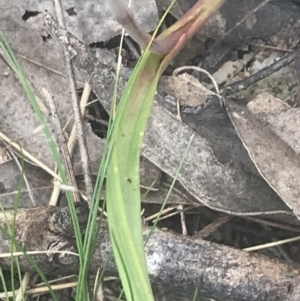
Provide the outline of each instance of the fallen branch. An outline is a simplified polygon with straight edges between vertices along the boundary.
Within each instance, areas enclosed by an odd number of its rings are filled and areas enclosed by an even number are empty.
[[[300,275],[298,269],[281,261],[231,248],[202,240],[196,240],[166,231],[156,229],[150,239],[146,247],[147,263],[154,291],[161,292],[163,287],[163,293],[167,300],[171,300],[171,295],[191,297],[197,287],[200,294],[206,295],[217,300],[275,300],[298,301],[300,297]],[[15,235],[17,240],[27,251],[66,251],[75,252],[75,241],[72,237],[72,223],[68,208],[46,207],[38,207],[30,209],[20,209],[17,216]],[[48,276],[53,275],[66,275],[78,273],[79,266],[78,257],[70,254],[51,254],[32,255],[43,272]],[[99,238],[91,266],[90,274],[95,276],[101,257],[105,261],[110,257],[112,253],[108,230],[105,221],[100,231]],[[0,231],[0,254],[10,253],[11,240]],[[81,203],[77,205],[78,214],[82,227],[87,219],[88,208]],[[33,268],[28,262],[24,256],[18,256],[21,270],[25,272],[34,272]],[[108,275],[116,275],[117,271],[114,261],[109,261],[106,271]],[[0,257],[0,267],[9,268],[10,258]],[[13,221],[13,211],[6,210],[9,222]],[[0,227],[7,227],[2,213],[0,219]],[[150,228],[144,228],[144,238],[149,234]]]

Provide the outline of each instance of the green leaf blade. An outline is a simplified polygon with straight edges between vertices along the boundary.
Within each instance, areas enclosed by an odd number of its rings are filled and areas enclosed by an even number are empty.
[[[151,288],[144,249],[144,245],[141,216],[141,201],[139,171],[140,151],[144,135],[144,133],[151,110],[159,76],[160,64],[162,56],[151,53],[146,53],[133,73],[130,79],[125,92],[122,98],[115,122],[115,129],[112,139],[112,151],[107,173],[107,207],[110,232],[114,249],[114,253],[125,293],[128,300],[154,300]]]

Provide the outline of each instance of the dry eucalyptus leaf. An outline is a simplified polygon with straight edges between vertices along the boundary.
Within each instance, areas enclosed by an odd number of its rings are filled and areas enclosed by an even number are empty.
[[[0,73],[0,95],[2,100],[0,104],[0,114],[2,117],[0,121],[0,127],[4,134],[14,141],[16,141],[26,150],[49,167],[54,169],[55,163],[48,143],[41,128],[35,112],[22,88],[14,74],[9,68],[5,69],[4,63],[0,60],[0,69],[5,70],[5,72]],[[22,66],[27,75],[32,74],[29,78],[34,85],[47,88],[53,96],[58,109],[63,127],[72,116],[72,108],[68,91],[65,87],[69,84],[66,78],[54,73],[48,76],[48,71],[43,68],[39,67],[27,62],[23,62]],[[99,155],[102,148],[97,148],[91,149],[90,156],[94,161],[98,162]],[[87,135],[88,139],[96,142],[95,139],[100,140],[89,130],[90,126],[86,123]],[[77,156],[75,169],[80,173],[80,162],[77,151]]]
[[[252,113],[255,114],[257,118],[267,123],[269,128],[281,139],[292,148],[299,156],[300,152],[300,130],[299,132],[300,124],[300,108],[292,108],[284,102],[277,98],[267,93],[263,93],[257,96],[254,100],[248,103],[247,106]]]
[[[193,134],[195,134],[194,139],[190,147],[180,172],[178,176],[178,180],[185,189],[200,202],[211,208],[225,212],[244,215],[269,214],[289,211],[284,204],[269,187],[258,175],[242,169],[236,168],[231,160],[223,162],[216,154],[209,141],[201,136],[194,133],[191,129],[183,124],[174,116],[159,106],[155,105],[150,118],[142,150],[143,155],[165,172],[171,176],[174,177],[183,155]]]
[[[247,150],[252,160],[263,177],[282,199],[291,209],[299,219],[300,217],[300,192],[298,180],[300,177],[300,162],[299,157],[295,150],[281,139],[270,129],[266,123],[259,120],[245,107],[240,106],[230,100],[226,100],[226,108],[238,134]]]

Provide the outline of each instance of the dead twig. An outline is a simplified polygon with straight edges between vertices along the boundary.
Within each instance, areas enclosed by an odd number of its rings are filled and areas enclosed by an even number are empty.
[[[233,216],[226,215],[228,216],[223,216],[218,218],[214,221],[208,225],[196,234],[191,237],[194,239],[203,239],[209,236],[210,235],[223,225],[233,218]]]
[[[271,65],[266,67],[249,77],[243,80],[239,81],[236,82],[228,86],[221,92],[223,96],[228,96],[228,95],[236,93],[246,89],[255,83],[269,76],[275,72],[286,66],[292,62],[295,58],[296,54],[296,52],[292,52],[294,53],[289,53],[285,55],[277,61],[272,64]]]
[[[196,240],[166,231],[155,229],[146,247],[147,260],[150,274],[152,278],[154,287],[164,287],[177,296],[191,296],[197,287],[199,292],[217,300],[275,300],[298,301],[300,296],[299,275],[298,269],[285,262],[260,255],[246,252],[204,240]],[[66,228],[73,227],[68,212],[65,208],[49,207],[42,207],[30,209],[19,209],[16,227],[19,236],[25,239],[26,250],[47,250],[48,242],[53,240],[53,233],[44,225],[50,221],[60,221],[57,217],[64,216],[63,222],[69,222]],[[47,260],[44,253],[34,257],[40,268],[47,274],[55,273],[63,275],[75,274],[79,267],[79,262],[76,257],[70,256],[71,261],[67,263],[63,261],[55,261],[55,270],[52,261]],[[101,257],[105,261],[111,258],[111,245],[107,225],[103,222],[99,233],[97,246],[92,261],[90,273],[96,275]],[[0,234],[1,241],[0,248],[0,253],[10,253],[10,239]],[[19,256],[20,270],[33,272],[34,269],[24,256]],[[117,270],[114,262],[110,260],[106,271],[108,275],[117,275]],[[55,224],[55,230],[65,232],[64,225]],[[0,266],[9,263],[10,258],[1,258]],[[13,211],[7,210],[7,215],[10,221],[14,218]],[[38,225],[41,230],[39,235],[31,235]],[[144,228],[144,237],[148,236],[151,229]],[[59,235],[60,241],[68,240],[66,236]],[[0,226],[4,226],[5,220],[0,216]],[[69,247],[58,251],[74,251]],[[169,295],[166,300],[173,300]],[[83,220],[81,212],[78,216]]]
[[[51,113],[49,116],[52,122],[52,127],[53,125],[56,135],[56,139],[55,139],[58,145],[59,150],[62,155],[62,159],[64,164],[64,167],[68,177],[68,181],[72,187],[73,194],[75,202],[81,202],[75,177],[69,152],[64,134],[57,112],[54,102],[51,96],[47,90],[46,89],[42,89],[42,93],[44,94],[45,100],[48,106],[48,108]]]
[[[300,233],[300,228],[298,227],[286,224],[285,224],[278,222],[266,220],[255,217],[243,216],[241,216],[241,218],[252,221],[252,222],[259,223],[264,225],[268,225],[269,226],[286,230],[294,232],[296,232]]]
[[[64,48],[64,56],[66,71],[68,75],[69,83],[69,87],[71,91],[72,104],[73,108],[74,116],[76,127],[81,160],[84,176],[86,190],[87,196],[89,203],[91,202],[93,194],[93,188],[92,183],[91,170],[89,164],[89,158],[88,154],[87,143],[82,122],[82,117],[78,101],[76,83],[74,76],[74,71],[72,62],[66,50]],[[54,0],[55,9],[59,24],[63,29],[67,29],[64,21],[63,14],[62,6],[60,0]]]

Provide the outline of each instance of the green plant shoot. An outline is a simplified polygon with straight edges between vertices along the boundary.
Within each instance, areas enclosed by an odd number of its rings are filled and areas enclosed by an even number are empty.
[[[159,78],[170,62],[204,23],[221,7],[225,0],[199,0],[191,10],[187,13],[175,24],[168,29],[157,38],[153,39],[139,28],[132,14],[122,0],[109,0],[117,19],[139,43],[143,47],[149,45],[131,76],[123,95],[114,121],[112,137],[110,143],[112,148],[107,171],[106,197],[110,234],[115,258],[127,300],[142,301],[154,300],[149,279],[146,261],[142,231],[142,224],[140,215],[141,209],[141,203],[139,169],[140,151],[148,118],[150,114]]]

